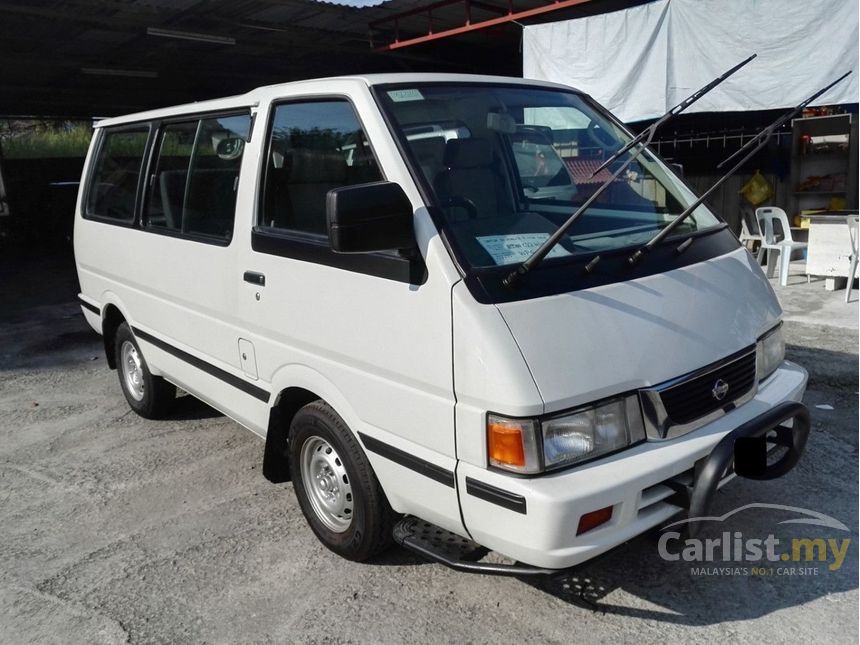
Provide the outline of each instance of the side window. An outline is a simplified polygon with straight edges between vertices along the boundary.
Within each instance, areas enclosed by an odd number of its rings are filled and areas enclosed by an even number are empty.
[[[157,146],[158,153],[150,183],[145,222],[147,227],[177,231],[182,231],[182,218],[188,172],[198,125],[197,121],[164,125]]]
[[[160,228],[188,234],[201,235],[227,240],[232,237],[239,174],[244,147],[250,131],[250,115],[237,115],[164,125],[159,143],[158,153],[150,183],[150,195],[147,207],[146,226],[156,229]]]
[[[147,142],[149,130],[146,126],[138,129],[127,129],[119,131],[105,130],[88,192],[85,213],[90,216],[102,217],[124,222],[131,222],[134,216],[138,183]]]
[[[183,232],[213,236],[228,240],[232,237],[240,169],[245,144],[250,132],[251,119],[249,114],[201,120],[192,161],[185,205]]]
[[[322,236],[326,234],[325,214],[327,193],[334,188],[382,180],[382,176],[370,146],[351,104],[345,100],[327,100],[277,105],[274,114],[259,224],[268,227]]]

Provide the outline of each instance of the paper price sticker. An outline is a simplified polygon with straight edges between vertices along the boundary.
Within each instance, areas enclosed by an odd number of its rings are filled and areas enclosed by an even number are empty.
[[[501,265],[525,261],[544,242],[550,237],[548,233],[521,233],[517,234],[486,236],[477,237],[478,242],[490,255],[497,265]],[[547,258],[562,257],[572,255],[561,246],[556,246],[548,253]]]

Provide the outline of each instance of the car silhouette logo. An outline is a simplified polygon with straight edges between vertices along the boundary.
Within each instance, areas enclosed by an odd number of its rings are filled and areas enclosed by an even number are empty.
[[[722,379],[718,379],[715,383],[711,391],[712,397],[718,401],[723,400],[726,396],[728,392],[730,387],[728,383]]]

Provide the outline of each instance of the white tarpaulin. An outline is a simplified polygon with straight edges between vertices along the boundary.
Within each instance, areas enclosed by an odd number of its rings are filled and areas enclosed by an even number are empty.
[[[758,57],[690,108],[688,112],[762,110],[788,107],[797,104],[850,69],[855,72],[812,104],[858,103],[858,0],[656,0],[648,4],[602,15],[525,27],[523,42],[524,77],[567,84],[587,92],[626,122],[658,117],[703,85],[755,52]]]

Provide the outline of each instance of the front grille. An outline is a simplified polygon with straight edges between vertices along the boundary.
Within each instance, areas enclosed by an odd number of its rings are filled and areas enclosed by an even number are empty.
[[[666,389],[660,392],[662,402],[668,416],[674,424],[685,424],[726,406],[750,391],[755,386],[756,372],[756,357],[755,350],[751,349],[741,356],[717,367],[712,370]],[[713,392],[715,385],[720,379],[728,385],[728,390],[722,399],[715,398]]]

